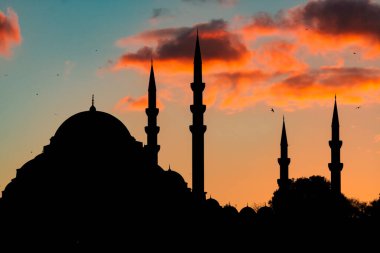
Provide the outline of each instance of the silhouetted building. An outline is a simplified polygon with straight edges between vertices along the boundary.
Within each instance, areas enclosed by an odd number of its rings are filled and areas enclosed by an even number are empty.
[[[23,249],[45,251],[87,252],[103,249],[107,252],[132,250],[147,251],[154,247],[155,251],[176,252],[185,245],[186,251],[207,250],[214,252],[223,252],[230,248],[235,252],[263,246],[280,247],[281,252],[294,251],[304,242],[308,246],[322,245],[324,249],[333,245],[344,251],[342,240],[336,240],[337,235],[350,241],[346,246],[351,248],[351,242],[359,242],[361,247],[369,242],[376,243],[376,239],[367,240],[371,235],[377,239],[376,229],[380,223],[380,199],[372,202],[368,210],[369,218],[358,221],[355,209],[350,200],[340,193],[341,185],[340,173],[344,165],[340,161],[340,149],[343,143],[339,138],[339,123],[336,96],[332,121],[332,137],[329,143],[331,150],[331,162],[329,166],[331,173],[331,185],[324,177],[316,176],[289,180],[289,167],[288,146],[285,122],[283,117],[281,141],[281,155],[278,161],[280,168],[280,177],[277,181],[279,189],[275,191],[269,206],[261,207],[257,212],[248,206],[239,211],[231,205],[221,207],[217,200],[210,198],[206,200],[204,188],[204,135],[206,128],[202,119],[206,108],[202,100],[202,94],[206,84],[202,82],[202,60],[197,31],[194,60],[194,80],[191,84],[193,103],[190,108],[194,118],[190,130],[192,134],[192,192],[182,176],[170,168],[163,170],[158,164],[158,154],[160,147],[156,139],[160,129],[157,125],[156,87],[153,66],[151,62],[146,114],[149,120],[145,130],[147,137],[147,146],[136,140],[121,121],[110,114],[96,110],[93,95],[90,109],[71,116],[61,124],[41,153],[18,169],[15,177],[5,188],[0,199],[0,252],[17,252]],[[297,244],[281,243],[293,239],[297,237]],[[366,228],[372,228],[358,240]],[[376,223],[369,226],[368,221]],[[323,233],[323,240],[318,239]]]
[[[63,246],[87,248],[99,245],[106,245],[126,247],[140,238],[156,238],[164,225],[167,231],[175,231],[180,227],[188,227],[191,220],[191,208],[193,201],[190,190],[181,175],[171,170],[165,171],[159,166],[153,166],[143,147],[142,143],[135,140],[123,123],[110,114],[96,110],[93,100],[90,110],[77,113],[64,121],[50,140],[50,144],[44,147],[43,152],[17,170],[16,176],[4,189],[0,203],[1,230],[0,235],[0,248],[9,245],[23,247],[31,245],[53,245],[61,250]]]
[[[288,145],[284,117],[283,119],[283,123],[281,141],[280,145],[281,147],[281,157],[277,159],[280,166],[280,177],[277,181],[279,188],[280,191],[285,191],[289,189],[290,183],[289,176],[288,167],[290,163],[290,159],[288,156]]]
[[[334,108],[331,128],[332,126],[332,137],[330,141],[329,140],[329,144],[331,151],[331,161],[328,165],[329,169],[331,172],[331,190],[335,193],[341,193],[341,171],[343,168],[343,163],[340,162],[340,149],[342,145],[342,141],[339,138],[339,122],[337,105],[336,100],[336,95],[335,97]]]
[[[207,128],[204,124],[203,115],[206,109],[206,105],[203,104],[202,94],[206,84],[202,82],[202,61],[200,47],[199,43],[198,30],[197,34],[194,58],[194,79],[192,84],[191,82],[191,88],[193,92],[193,105],[190,105],[190,109],[193,115],[193,124],[189,126],[192,134],[192,190],[195,195],[195,197],[203,200],[205,199],[204,182],[204,134]]]
[[[145,148],[149,157],[151,163],[153,167],[158,165],[158,153],[160,149],[160,145],[157,144],[157,136],[160,129],[157,125],[157,116],[160,110],[156,106],[156,86],[154,73],[153,66],[153,62],[151,62],[151,66],[149,82],[148,95],[148,108],[145,110],[148,117],[148,125],[144,128],[147,135],[147,145],[145,145]]]

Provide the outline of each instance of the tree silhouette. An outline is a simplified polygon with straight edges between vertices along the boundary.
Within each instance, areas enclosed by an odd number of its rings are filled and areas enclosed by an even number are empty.
[[[291,179],[291,181],[289,190],[285,191],[276,190],[273,195],[270,204],[274,211],[279,217],[286,218],[290,218],[296,221],[300,222],[307,220],[319,221],[328,219],[345,218],[353,216],[354,208],[348,199],[343,194],[337,194],[332,192],[330,182],[322,176],[312,176],[308,178]]]

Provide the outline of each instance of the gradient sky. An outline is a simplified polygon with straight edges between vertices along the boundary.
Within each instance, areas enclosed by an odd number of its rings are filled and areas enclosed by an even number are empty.
[[[147,123],[145,108],[151,55],[154,60],[159,106],[158,123],[161,129],[158,138],[160,146],[159,163],[165,170],[169,166],[180,173],[191,188],[191,135],[188,127],[192,118],[189,107],[192,102],[192,61],[195,39],[195,28],[199,29],[206,87],[204,94],[207,107],[205,123],[208,127],[205,136],[205,191],[223,205],[229,203],[237,207],[262,205],[268,201],[277,187],[282,119],[285,114],[290,158],[289,176],[293,178],[321,175],[331,179],[327,164],[330,160],[328,141],[331,135],[331,121],[335,93],[338,103],[342,145],[341,155],[344,166],[342,173],[342,192],[348,197],[370,202],[380,194],[380,1],[358,0],[300,1],[294,0],[241,1],[235,0],[110,1],[36,0],[2,0],[0,7],[0,191],[15,177],[17,169],[40,153],[63,121],[75,113],[89,109],[93,93],[97,109],[110,113],[122,121],[137,140],[147,143],[144,127]]]

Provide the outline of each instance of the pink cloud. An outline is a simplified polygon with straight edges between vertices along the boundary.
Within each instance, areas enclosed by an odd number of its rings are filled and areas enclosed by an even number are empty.
[[[12,53],[11,49],[15,46],[21,44],[22,37],[21,36],[20,28],[17,15],[11,8],[7,8],[7,10],[6,14],[0,11],[0,55],[4,56],[5,57],[10,57]]]

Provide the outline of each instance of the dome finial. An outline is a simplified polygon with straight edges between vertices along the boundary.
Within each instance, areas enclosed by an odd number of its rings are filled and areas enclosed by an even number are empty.
[[[90,111],[96,111],[96,109],[94,105],[94,93],[92,96],[92,104],[90,108]]]
[[[169,166],[168,171],[171,171],[171,168],[169,163]]]

